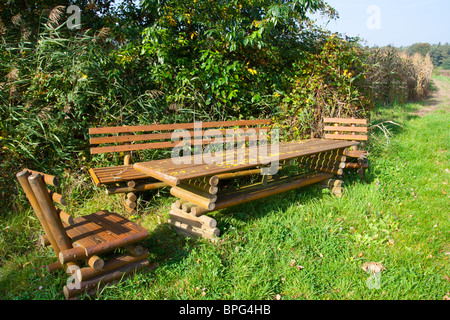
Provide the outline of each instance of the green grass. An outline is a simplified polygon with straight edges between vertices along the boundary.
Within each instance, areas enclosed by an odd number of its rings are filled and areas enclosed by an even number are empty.
[[[423,117],[409,115],[421,105],[409,104],[380,108],[374,112],[371,123],[375,125],[390,120],[397,124],[384,123],[389,133],[374,125],[370,148],[371,169],[365,182],[360,181],[353,173],[345,177],[345,195],[338,199],[326,191],[310,187],[213,213],[221,232],[220,240],[216,243],[200,240],[185,240],[177,235],[167,223],[169,208],[173,199],[166,190],[145,194],[140,201],[140,215],[132,218],[149,228],[151,236],[144,244],[150,248],[150,262],[160,264],[156,270],[141,273],[119,284],[105,287],[98,299],[273,299],[278,295],[283,299],[419,299],[442,300],[445,295],[450,296],[449,276],[450,228],[449,210],[450,194],[449,182],[450,116],[448,106]],[[21,195],[14,200],[16,210],[2,216],[0,223],[0,298],[5,299],[63,299],[62,288],[67,278],[63,273],[50,274],[40,266],[54,261],[54,255],[50,249],[39,248],[36,244],[41,227]],[[107,196],[100,190],[84,192],[92,188],[87,177],[70,178],[65,184],[73,193],[71,212],[78,216],[103,208],[122,212],[119,196]],[[380,289],[370,289],[366,282],[369,275],[360,268],[366,262],[380,262],[387,268],[381,274]]]

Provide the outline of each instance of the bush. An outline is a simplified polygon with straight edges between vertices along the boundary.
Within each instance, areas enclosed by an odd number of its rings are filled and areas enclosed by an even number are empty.
[[[334,35],[318,32],[316,45],[309,51],[302,51],[302,57],[294,65],[289,89],[282,95],[276,92],[274,96],[280,96],[278,120],[284,134],[285,139],[299,139],[313,137],[321,137],[322,133],[321,127],[323,117],[368,117],[373,105],[366,79],[367,59],[365,50],[358,44],[358,39],[348,38],[344,39]]]
[[[25,166],[36,169],[57,173],[69,168],[81,168],[87,165],[89,151],[88,128],[95,126],[142,122],[148,123],[157,120],[164,121],[165,111],[157,107],[155,103],[159,97],[150,77],[147,76],[151,69],[140,57],[140,51],[126,45],[119,45],[110,38],[108,29],[88,30],[72,35],[64,25],[55,20],[51,21],[48,17],[61,8],[57,7],[48,15],[43,15],[36,41],[29,41],[26,27],[18,30],[11,26],[3,25],[0,47],[0,78],[6,80],[0,83],[0,144],[1,172],[0,191],[7,192],[13,185],[13,174]]]

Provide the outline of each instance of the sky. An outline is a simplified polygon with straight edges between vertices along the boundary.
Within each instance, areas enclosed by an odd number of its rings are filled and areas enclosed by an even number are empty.
[[[407,46],[415,43],[426,42],[431,44],[450,43],[450,0],[324,0],[339,13],[339,19],[326,24],[327,20],[319,19],[318,23],[330,31],[352,36],[358,36],[366,41],[367,46],[382,46],[391,45],[396,47]]]

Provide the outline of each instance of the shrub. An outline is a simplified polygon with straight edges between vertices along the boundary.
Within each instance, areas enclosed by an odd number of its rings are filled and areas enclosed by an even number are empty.
[[[308,51],[303,51],[301,58],[295,63],[289,89],[282,95],[276,92],[275,96],[280,96],[278,119],[285,139],[299,139],[311,137],[321,137],[322,117],[368,117],[369,112],[373,105],[369,92],[366,77],[366,53],[358,43],[358,39],[348,38],[341,38],[334,34],[325,33],[320,35],[321,39],[317,39],[315,46]]]

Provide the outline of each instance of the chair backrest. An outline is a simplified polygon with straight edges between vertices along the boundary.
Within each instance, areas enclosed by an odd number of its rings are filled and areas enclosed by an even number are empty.
[[[48,190],[46,184],[54,186],[59,186],[57,179],[53,176],[31,170],[25,169],[15,175],[16,176],[27,197],[47,236],[49,241],[57,255],[62,251],[72,248],[72,242],[65,231],[61,218],[70,224],[71,219],[69,215],[63,211],[55,207],[54,201],[64,205],[65,201],[63,196],[57,193]]]
[[[343,118],[323,118],[324,126],[323,130],[325,139],[341,140],[358,141],[368,141],[367,131],[368,133],[367,123],[367,119]]]
[[[213,122],[201,122],[170,124],[161,124],[111,127],[91,128],[89,129],[91,149],[91,154],[124,152],[153,149],[165,149],[172,148],[179,145],[181,141],[189,140],[190,146],[210,144],[212,140],[206,139],[209,131],[210,135],[212,131],[223,134],[225,140],[225,135],[231,132],[226,130],[233,129],[236,135],[242,134],[249,140],[258,139],[259,136],[269,132],[272,121],[267,120],[244,120]],[[184,133],[188,135],[188,139],[184,136],[178,141],[172,140],[174,132],[184,130]],[[197,129],[201,126],[201,130]]]

